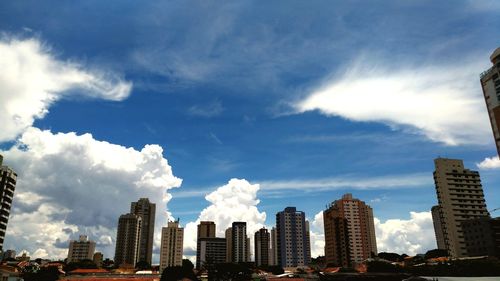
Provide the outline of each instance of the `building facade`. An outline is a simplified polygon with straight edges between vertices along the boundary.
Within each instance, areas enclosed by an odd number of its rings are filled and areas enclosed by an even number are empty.
[[[104,258],[103,254],[100,252],[95,252],[92,259],[93,261],[99,268],[102,267]]]
[[[493,66],[489,69],[484,72],[480,75],[480,79],[485,100],[493,133],[494,139],[499,157],[500,157],[500,76],[500,48],[497,48],[490,57],[490,61],[492,62]]]
[[[270,258],[270,234],[266,228],[261,228],[261,229],[256,232],[255,231],[254,240],[254,246],[255,264],[258,266],[266,265],[264,266],[270,265],[269,256]]]
[[[245,262],[249,261],[249,255],[248,257],[249,249],[248,240],[246,232],[246,222],[233,222],[231,229],[231,250],[232,262],[237,263]]]
[[[351,267],[351,260],[349,242],[349,231],[348,222],[339,206],[333,204],[326,210],[323,212],[325,243],[325,258],[327,265],[347,267]]]
[[[78,262],[84,260],[92,260],[95,250],[96,243],[88,239],[87,235],[80,235],[78,240],[70,241],[69,246],[67,259],[67,263],[74,262]]]
[[[199,239],[208,238],[215,238],[216,236],[216,226],[214,222],[210,221],[201,221],[199,225],[198,223],[197,230],[197,246],[196,265],[196,269],[200,269],[203,263],[202,262],[206,260],[204,258],[202,261],[201,252],[201,243],[200,245],[201,240]],[[226,255],[224,252],[224,257],[225,259]],[[226,246],[224,246],[225,251],[226,250]],[[225,244],[225,240],[224,238],[224,242]]]
[[[144,261],[151,265],[152,259],[153,241],[155,218],[155,204],[150,202],[148,198],[141,198],[136,202],[131,203],[130,213],[137,215],[141,218],[142,222],[142,226],[140,236],[138,261]]]
[[[232,261],[232,227],[228,227],[225,232],[226,244],[226,261],[227,263],[231,263]]]
[[[493,256],[500,257],[500,218],[493,219],[488,217],[483,217],[479,218],[466,220],[461,222],[465,244],[467,252],[467,256],[471,257],[484,256]]]
[[[181,227],[179,227],[179,221],[175,221],[173,222],[168,222],[168,226],[162,228],[161,244],[160,253],[160,273],[164,269],[168,267],[178,266],[182,266],[183,250],[183,239],[184,229]]]
[[[377,255],[377,249],[373,213],[372,208],[363,201],[352,197],[352,194],[344,194],[341,199],[333,202],[328,209],[323,212],[325,233],[325,255],[327,262],[337,263],[340,265],[347,265],[351,266],[362,262],[373,255]],[[345,235],[347,231],[347,242]]]
[[[276,223],[277,245],[278,258],[277,261],[279,266],[286,267],[291,267],[304,266],[310,264],[310,253],[307,252],[310,248],[307,237],[308,237],[305,217],[305,213],[301,211],[297,211],[295,207],[288,207],[276,214]]]
[[[2,251],[9,218],[11,206],[12,205],[17,179],[17,175],[11,168],[2,165],[4,156],[0,155],[0,251]]]
[[[463,231],[461,225],[461,221],[483,217],[489,217],[485,201],[479,173],[465,168],[462,160],[442,158],[438,158],[434,160],[435,164],[434,178],[438,204],[434,209],[433,216],[436,236],[439,240],[437,245],[447,250],[449,255],[453,257],[467,257],[467,251]]]
[[[115,255],[114,261],[115,265],[122,266],[122,265],[135,266],[138,261],[140,237],[142,225],[142,221],[141,217],[134,214],[129,214],[120,215],[118,224],[117,233]]]
[[[210,264],[226,263],[226,238],[218,238],[213,237],[209,238],[199,238],[199,248],[197,252],[199,251],[199,259],[196,260],[200,262],[200,268],[206,268],[205,265]]]
[[[442,223],[440,217],[440,207],[438,206],[432,206],[431,211],[435,233],[435,236],[438,250],[439,249],[446,249],[446,246],[444,240],[444,236],[443,231],[441,227]]]
[[[274,227],[272,227],[271,232],[271,237],[270,246],[271,246],[269,258],[269,264],[273,266],[276,265],[278,265],[277,258],[278,260],[277,243],[277,239],[276,228]]]

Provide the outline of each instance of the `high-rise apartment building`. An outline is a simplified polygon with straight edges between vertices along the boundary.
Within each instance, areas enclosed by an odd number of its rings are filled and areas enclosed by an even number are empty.
[[[197,264],[199,261],[199,268],[205,268],[206,263],[216,264],[221,263],[226,263],[226,238],[219,238],[213,237],[209,238],[205,238],[207,237],[198,239],[198,243],[199,247],[198,246],[197,252],[199,252],[199,257],[197,260]]]
[[[231,263],[233,261],[232,258],[232,227],[228,227],[225,232],[226,244],[226,261],[227,263]]]
[[[118,224],[117,232],[116,245],[115,256],[114,260],[115,264],[119,266],[124,265],[135,266],[138,261],[140,237],[142,225],[142,220],[140,216],[133,214],[128,213],[120,216]]]
[[[481,217],[481,218],[472,219],[466,220],[461,222],[467,253],[467,255],[471,257],[484,256],[493,256],[500,257],[500,218]]]
[[[199,225],[198,223],[197,230],[197,245],[196,268],[200,269],[203,264],[204,259],[202,259],[201,254],[201,252],[202,248],[200,244],[201,240],[199,239],[208,238],[216,238],[216,226],[214,222],[210,221],[201,221]],[[209,250],[211,246],[210,241],[206,241],[205,244]],[[226,250],[226,246],[224,246],[224,250]],[[215,242],[220,244],[220,241]],[[218,250],[219,248],[217,243],[217,245],[216,244]],[[224,258],[226,256],[225,252],[224,254]],[[225,239],[224,238],[224,243],[226,243]]]
[[[304,266],[310,263],[308,250],[310,249],[307,238],[308,237],[305,217],[305,213],[301,211],[297,211],[295,207],[288,207],[276,214],[277,243],[278,261],[278,265],[285,267],[291,267]]]
[[[153,240],[155,217],[155,204],[150,202],[148,198],[141,198],[136,202],[131,203],[130,213],[137,215],[141,217],[142,223],[139,246],[139,252],[138,261],[144,261],[151,265],[152,260]]]
[[[269,265],[278,265],[278,260],[277,262],[278,257],[277,246],[277,239],[276,228],[274,227],[272,227],[271,232],[271,237],[270,246],[271,246],[269,258]]]
[[[255,263],[257,266],[266,265],[270,265],[269,259],[270,255],[270,234],[266,228],[261,228],[261,229],[256,232],[255,231],[254,240],[254,245]]]
[[[3,245],[8,222],[15,189],[17,179],[17,175],[11,168],[2,165],[3,160],[3,156],[0,154],[0,251],[3,250]]]
[[[84,260],[92,260],[95,250],[96,243],[88,239],[87,235],[80,235],[78,240],[70,241],[69,246],[67,259],[67,263],[74,262],[78,262]]]
[[[485,201],[479,173],[465,168],[462,160],[454,159],[438,158],[434,160],[435,165],[434,178],[438,202],[438,206],[433,207],[433,215],[436,237],[438,240],[438,246],[447,250],[449,255],[453,257],[462,257],[467,256],[467,251],[461,223],[462,221],[481,217],[489,217]]]
[[[338,266],[347,267],[351,267],[351,260],[349,242],[348,220],[344,216],[341,207],[332,203],[327,210],[323,211],[323,212],[325,243],[325,257],[326,263]]]
[[[160,253],[160,271],[168,267],[178,266],[182,266],[183,250],[183,239],[184,229],[181,227],[179,227],[179,221],[172,222],[168,222],[168,226],[162,228],[161,244]]]
[[[232,262],[236,263],[245,262],[249,261],[248,253],[249,251],[248,246],[249,248],[248,241],[246,231],[246,222],[233,222],[231,230],[231,242]]]
[[[490,61],[492,62],[493,66],[489,69],[484,72],[480,75],[480,79],[485,100],[493,133],[496,146],[499,157],[500,157],[500,76],[500,48],[497,48],[490,57]]]
[[[325,256],[328,263],[335,263],[339,265],[346,265],[350,266],[359,263],[372,256],[372,254],[377,254],[377,250],[374,221],[372,208],[363,201],[352,197],[352,194],[344,194],[341,199],[333,202],[328,209],[323,212],[325,236]]]

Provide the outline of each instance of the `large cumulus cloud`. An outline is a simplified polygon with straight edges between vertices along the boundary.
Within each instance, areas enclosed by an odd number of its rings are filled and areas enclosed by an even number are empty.
[[[75,238],[79,233],[89,234],[100,246],[107,256],[112,256],[117,220],[120,214],[129,212],[130,202],[142,197],[147,197],[157,204],[157,229],[165,224],[169,215],[166,211],[166,205],[171,197],[167,190],[180,186],[181,180],[173,175],[172,168],[162,154],[164,149],[157,145],[147,145],[140,150],[93,139],[91,134],[78,135],[74,133],[54,133],[30,127],[21,137],[14,146],[3,152],[8,165],[14,168],[19,175],[13,208],[6,237],[6,247],[22,248],[32,252],[42,249],[52,257],[63,257],[65,250],[57,248],[57,242],[65,241],[71,237]]]

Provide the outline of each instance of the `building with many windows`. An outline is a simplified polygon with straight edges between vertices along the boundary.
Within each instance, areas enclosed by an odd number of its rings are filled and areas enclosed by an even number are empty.
[[[232,262],[237,263],[245,262],[249,261],[249,240],[247,236],[246,229],[246,222],[233,222],[231,229],[231,250]]]
[[[3,245],[8,222],[11,208],[13,200],[17,179],[17,175],[11,168],[2,165],[3,160],[3,156],[0,154],[0,251],[4,250],[3,249]]]
[[[490,216],[487,210],[479,173],[465,168],[462,160],[442,158],[438,158],[434,160],[435,165],[434,178],[438,204],[432,208],[433,217],[438,247],[447,250],[449,255],[453,257],[463,257],[468,256],[467,252],[467,248],[461,223],[466,220]]]
[[[226,263],[226,238],[221,238],[211,237],[209,238],[205,237],[203,238],[199,238],[198,243],[199,247],[196,252],[199,252],[199,259],[197,259],[197,265],[199,262],[199,268],[206,268],[207,264],[211,264]]]
[[[155,215],[155,204],[150,202],[148,198],[141,198],[136,202],[131,203],[130,213],[137,215],[141,217],[142,225],[140,236],[139,248],[138,261],[144,261],[151,265],[152,260],[153,240],[154,229]]]
[[[269,256],[270,258],[270,234],[266,228],[261,228],[261,229],[256,232],[255,231],[254,240],[254,246],[255,264],[258,266],[266,265],[270,265]]]
[[[323,213],[325,236],[325,257],[328,263],[332,263],[343,266],[350,266],[360,263],[373,255],[377,254],[377,250],[374,221],[372,208],[363,201],[352,197],[352,194],[344,194],[342,198],[333,202]]]
[[[196,269],[200,269],[203,264],[203,261],[205,261],[204,257],[202,261],[201,252],[201,240],[199,239],[210,238],[216,238],[216,226],[214,222],[212,221],[201,221],[199,225],[198,223],[197,230],[197,246],[196,265]],[[224,250],[226,250],[226,246],[224,246]],[[225,259],[226,255],[224,252],[224,257]],[[226,241],[224,238],[224,243],[226,243]],[[205,245],[207,245],[207,241],[206,240]],[[212,245],[208,245],[210,249],[210,247]]]
[[[124,265],[131,266],[135,266],[138,261],[139,253],[139,249],[140,237],[142,225],[142,220],[140,216],[133,214],[128,213],[120,216],[118,224],[117,233],[115,255],[114,261],[116,265],[120,266]]]
[[[168,226],[162,228],[161,242],[160,253],[160,271],[168,267],[178,266],[182,266],[183,252],[183,245],[184,229],[179,226],[179,221],[175,221],[173,222],[168,222]]]
[[[489,69],[484,72],[480,75],[480,79],[488,113],[493,133],[494,139],[499,157],[500,157],[500,48],[497,48],[490,57],[490,61],[492,62],[493,66]]]
[[[276,224],[277,246],[277,264],[283,267],[291,267],[304,266],[310,264],[310,248],[308,239],[309,235],[307,232],[307,227],[305,217],[305,213],[301,211],[297,211],[295,207],[288,207],[276,214]]]
[[[70,241],[69,246],[68,252],[67,263],[74,262],[78,262],[84,260],[92,260],[95,250],[96,243],[88,239],[87,235],[80,235],[78,240]]]

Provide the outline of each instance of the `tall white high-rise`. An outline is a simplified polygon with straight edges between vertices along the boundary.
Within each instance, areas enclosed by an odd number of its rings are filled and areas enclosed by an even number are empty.
[[[183,250],[183,239],[184,229],[181,227],[179,227],[179,221],[172,222],[168,222],[168,226],[162,228],[161,244],[160,253],[160,271],[168,267],[178,266],[182,266]]]
[[[451,257],[463,257],[467,256],[466,245],[462,228],[461,222],[470,219],[489,216],[485,201],[479,173],[465,168],[462,160],[454,159],[438,158],[434,160],[435,164],[434,178],[438,204],[432,208],[434,224],[438,247],[446,249]]]
[[[500,47],[494,51],[490,57],[490,61],[492,62],[493,66],[484,72],[480,75],[480,79],[485,100],[493,133],[496,146],[499,157],[500,157]]]

